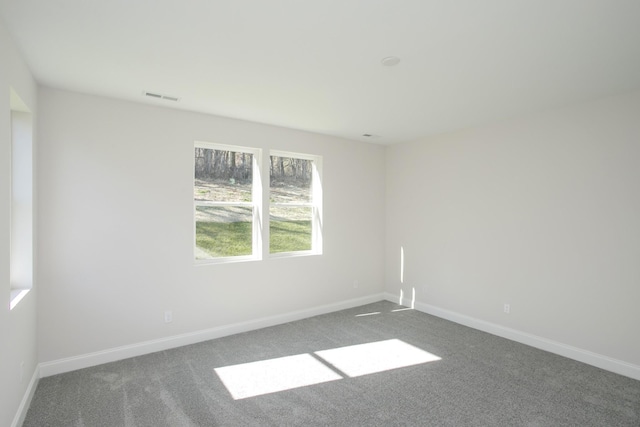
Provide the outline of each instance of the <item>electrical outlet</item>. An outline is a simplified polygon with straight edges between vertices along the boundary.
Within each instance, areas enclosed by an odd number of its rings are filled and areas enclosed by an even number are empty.
[[[165,323],[169,323],[172,322],[172,311],[168,310],[169,311],[165,311],[164,315],[164,319]]]
[[[506,314],[510,314],[510,304],[504,304],[504,313]]]

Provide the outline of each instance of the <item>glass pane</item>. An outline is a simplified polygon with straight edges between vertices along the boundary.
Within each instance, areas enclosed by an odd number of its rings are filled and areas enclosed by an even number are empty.
[[[288,157],[270,156],[270,182],[271,202],[277,203],[298,202],[311,202],[312,166],[313,162],[309,160]]]
[[[252,173],[253,155],[249,153],[227,151],[197,147],[195,147],[194,190],[194,200],[199,201],[215,201],[248,202],[252,201]]]
[[[205,259],[246,255],[252,255],[252,224],[253,208],[244,206],[204,207],[196,207],[196,259]]]
[[[312,207],[272,207],[270,209],[270,253],[312,250]]]

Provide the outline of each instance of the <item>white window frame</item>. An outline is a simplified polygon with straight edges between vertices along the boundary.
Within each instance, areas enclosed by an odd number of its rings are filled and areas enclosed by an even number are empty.
[[[272,156],[285,157],[310,160],[312,164],[311,202],[305,203],[271,203],[270,198],[270,181],[265,187],[269,189],[269,194],[267,194],[265,210],[269,219],[268,224],[270,224],[270,206],[295,207],[312,207],[312,244],[310,250],[284,252],[270,253],[270,238],[269,231],[270,227],[265,227],[266,231],[266,253],[268,253],[270,258],[279,258],[316,255],[323,254],[323,211],[322,168],[322,156],[293,152],[277,150],[270,150],[268,157],[270,163]]]
[[[194,197],[193,218],[193,236],[194,260],[197,265],[204,264],[213,264],[260,260],[263,258],[263,246],[262,231],[263,217],[262,213],[263,209],[263,190],[261,174],[262,154],[262,150],[257,148],[200,141],[195,141],[193,150],[199,148],[246,153],[252,155],[252,202],[236,202],[196,201]],[[247,255],[209,258],[205,259],[196,259],[196,209],[200,206],[214,207],[219,206],[237,206],[252,207],[252,255]],[[195,172],[195,156],[193,156],[192,172]]]

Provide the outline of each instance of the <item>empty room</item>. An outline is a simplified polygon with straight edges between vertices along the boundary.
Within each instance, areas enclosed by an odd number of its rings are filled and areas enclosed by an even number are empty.
[[[634,0],[265,0],[112,0],[0,0],[0,271],[5,300],[0,316],[0,426],[640,426],[640,1]]]

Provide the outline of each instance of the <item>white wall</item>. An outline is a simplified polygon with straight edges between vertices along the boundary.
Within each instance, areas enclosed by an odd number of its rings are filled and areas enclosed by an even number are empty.
[[[39,237],[39,331],[40,361],[45,363],[69,357],[315,307],[383,292],[384,276],[384,147],[241,121],[41,88],[39,92]],[[324,180],[324,255],[196,267],[193,261],[193,146],[196,140],[322,155]],[[165,325],[163,315],[166,309],[173,310],[173,322]],[[355,279],[361,284],[356,290],[352,285]]]
[[[386,289],[390,294],[411,296],[415,287],[416,302],[447,312],[519,331],[629,364],[640,367],[640,342],[638,338],[640,287],[640,92],[478,128],[387,148]],[[400,283],[400,247],[405,251],[404,283]],[[511,305],[511,315],[503,312],[505,302]]]
[[[10,88],[14,89],[34,115],[36,111],[36,85],[28,69],[2,24],[0,23],[0,210],[0,290],[0,349],[0,422],[1,426],[11,426],[24,398],[28,393],[29,385],[36,371],[37,361],[36,322],[36,301],[37,285],[13,310],[9,310],[10,288],[10,274],[11,186],[11,115]]]

